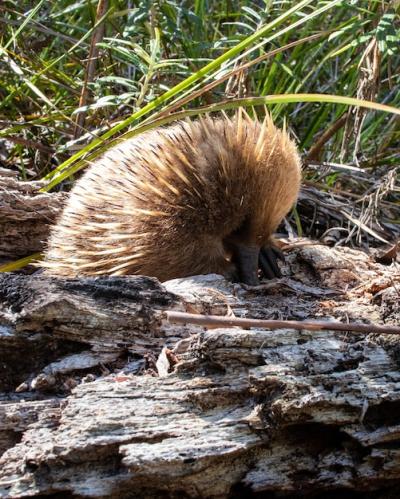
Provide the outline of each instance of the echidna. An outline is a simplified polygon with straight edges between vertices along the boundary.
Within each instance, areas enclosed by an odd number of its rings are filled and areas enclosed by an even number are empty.
[[[271,238],[278,225],[296,200],[300,183],[300,160],[295,146],[286,133],[276,128],[268,114],[262,123],[240,111],[232,119],[224,115],[215,119],[208,116],[195,121],[182,121],[168,127],[153,130],[123,142],[107,151],[105,155],[88,169],[72,190],[67,204],[52,231],[43,265],[49,273],[62,276],[138,274],[157,277],[160,281],[197,274],[219,273],[248,284],[257,285],[259,268],[266,277],[280,275]]]

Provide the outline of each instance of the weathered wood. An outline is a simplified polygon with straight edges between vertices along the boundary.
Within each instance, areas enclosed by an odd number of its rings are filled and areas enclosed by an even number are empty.
[[[64,280],[38,276],[0,276],[0,360],[9,380],[18,378],[17,352],[20,348],[24,357],[33,357],[30,373],[24,361],[18,383],[6,383],[2,390],[8,390],[0,401],[0,445],[7,449],[0,459],[0,498],[66,494],[71,497],[147,498],[162,497],[248,497],[259,492],[274,497],[323,496],[329,489],[331,498],[343,498],[343,491],[377,499],[400,490],[400,375],[397,337],[329,332],[224,328],[207,331],[198,326],[177,326],[166,323],[166,310],[270,319],[329,319],[398,324],[398,304],[395,293],[400,281],[396,265],[386,266],[374,262],[367,254],[352,250],[327,248],[313,245],[295,249],[288,254],[283,280],[251,288],[229,283],[219,276],[202,276],[171,281],[161,286],[155,279],[139,277],[113,277]],[[12,392],[20,382],[26,390],[26,402]],[[46,352],[45,342],[51,340],[60,349]],[[157,355],[165,345],[162,356],[156,367]],[[28,345],[38,345],[29,356]],[[4,351],[14,355],[9,363]]]
[[[160,351],[166,342],[173,344],[182,337],[183,333],[175,335],[169,328],[164,329],[160,327],[164,309],[175,308],[182,311],[181,299],[166,291],[156,279],[144,277],[108,277],[77,279],[57,279],[37,273],[31,276],[20,275],[0,274],[0,348],[0,390],[20,383],[31,373],[37,371],[63,354],[77,353],[91,345],[99,351],[107,350],[122,354],[127,352],[143,354],[149,351]]]
[[[400,483],[400,454],[393,446],[400,438],[398,417],[400,378],[398,368],[382,348],[372,344],[366,352],[360,342],[349,344],[348,338],[281,331],[272,337],[262,331],[219,330],[203,334],[189,345],[185,352],[188,356],[173,376],[160,379],[152,377],[129,377],[120,380],[115,376],[79,386],[60,414],[60,419],[52,420],[46,410],[42,411],[43,420],[48,424],[34,425],[24,433],[24,442],[15,446],[3,455],[1,476],[11,478],[11,484],[4,479],[2,493],[5,498],[49,491],[69,491],[79,496],[129,497],[132,490],[139,496],[156,497],[161,493],[184,493],[194,497],[227,496],[236,483],[249,491],[276,491],[323,490],[332,486],[363,490],[378,489],[383,481]]]
[[[10,170],[0,169],[0,260],[11,260],[41,251],[47,239],[50,228],[62,208],[67,197],[67,193],[42,193],[38,190],[45,184],[41,182],[20,182],[10,174]]]

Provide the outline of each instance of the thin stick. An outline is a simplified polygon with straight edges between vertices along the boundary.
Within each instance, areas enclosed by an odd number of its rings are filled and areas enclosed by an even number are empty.
[[[385,334],[400,334],[400,326],[353,323],[347,323],[323,321],[304,321],[282,320],[264,320],[254,319],[232,318],[220,316],[194,314],[171,311],[166,311],[167,318],[170,323],[185,324],[194,324],[204,326],[209,328],[232,327],[244,327],[242,328],[254,327],[272,329],[285,329],[308,330],[316,331],[321,330],[350,331],[368,334],[372,333]]]
[[[88,85],[93,82],[95,75],[96,67],[99,53],[99,49],[97,45],[103,38],[105,30],[105,19],[93,31],[90,46],[82,89],[79,104],[79,108],[87,105],[89,99],[89,95],[88,93],[89,89]],[[78,138],[85,131],[84,127],[87,111],[81,111],[77,114],[74,132],[74,138]],[[108,0],[98,0],[95,23],[97,24],[106,14],[108,7]]]

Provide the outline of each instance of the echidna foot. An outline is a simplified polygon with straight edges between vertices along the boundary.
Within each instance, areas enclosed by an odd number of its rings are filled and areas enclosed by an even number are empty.
[[[265,246],[261,248],[259,255],[259,265],[262,273],[266,278],[271,279],[276,277],[278,278],[282,276],[280,269],[277,263],[278,258],[284,262],[284,256],[281,250],[274,246]]]

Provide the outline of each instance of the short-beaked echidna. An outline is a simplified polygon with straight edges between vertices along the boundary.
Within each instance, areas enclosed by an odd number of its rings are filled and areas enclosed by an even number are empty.
[[[124,141],[109,150],[87,170],[74,187],[58,222],[52,230],[43,264],[48,273],[62,276],[138,274],[157,277],[160,281],[197,274],[219,273],[248,284],[257,284],[259,269],[268,278],[279,273],[270,237],[296,200],[300,184],[300,159],[296,148],[286,132],[276,128],[268,114],[262,123],[239,110],[234,117],[202,118],[195,121],[182,121],[168,127],[155,129]]]

